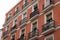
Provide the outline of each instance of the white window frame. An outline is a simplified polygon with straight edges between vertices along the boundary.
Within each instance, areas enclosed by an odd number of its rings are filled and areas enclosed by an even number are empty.
[[[32,13],[34,10],[34,6],[32,6]]]
[[[38,8],[38,3],[37,3],[33,5],[32,6],[32,12],[34,11],[34,7],[36,4]]]
[[[23,6],[25,4],[25,0],[23,2]]]
[[[44,14],[44,23],[46,23],[46,18],[47,20],[46,15],[48,15],[50,13],[52,13],[52,18],[54,21],[53,14],[53,10],[50,11]]]
[[[47,36],[46,35],[45,40],[50,37],[53,37],[53,40],[54,40],[54,34],[52,34]]]
[[[12,34],[11,37],[12,40],[12,36],[16,34]]]
[[[26,27],[25,27],[21,29],[20,30],[20,37],[22,34],[22,30],[25,29],[24,35],[26,32]]]
[[[34,31],[32,30],[33,24],[33,23],[37,22],[37,30],[38,28],[38,19],[34,20],[31,24],[31,31]]]
[[[15,20],[16,20],[18,19],[14,19],[13,21],[13,25],[12,28],[16,23],[17,25],[17,21],[15,24]]]
[[[50,4],[47,4],[51,2],[49,0],[48,3],[46,1],[48,0],[44,0],[44,7],[48,6]]]
[[[12,12],[11,11],[8,15],[8,19],[10,17]]]
[[[23,13],[22,16],[22,20],[24,18],[24,14],[26,13],[25,17],[27,17],[27,12]]]
[[[6,32],[8,29],[8,27],[6,27]]]
[[[15,10],[16,13],[18,7],[16,7]]]

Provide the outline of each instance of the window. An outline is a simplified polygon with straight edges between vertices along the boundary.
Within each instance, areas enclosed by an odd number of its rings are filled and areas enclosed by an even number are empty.
[[[18,11],[18,7],[16,7],[15,10],[15,12]]]
[[[45,20],[44,21],[45,24],[50,22],[54,20],[53,15],[53,13],[54,15],[53,10],[51,10],[46,13],[44,15]]]
[[[37,4],[32,7],[32,13],[33,11],[38,9],[38,5]]]
[[[23,4],[25,4],[25,0],[24,0]]]
[[[17,19],[16,19],[14,20],[13,21],[13,26],[17,24]]]
[[[46,7],[51,4],[52,0],[45,0],[45,4],[44,7]]]
[[[50,13],[46,15],[46,22],[51,22],[52,18],[52,13]]]
[[[25,29],[22,29],[21,32],[21,40],[24,40]]]
[[[45,40],[54,40],[54,35],[50,35],[46,37]]]
[[[34,10],[37,10],[38,8],[37,4],[35,5],[34,6]]]
[[[22,29],[21,32],[21,34],[25,34],[25,29]]]
[[[26,4],[27,2],[27,0],[24,0],[23,4]]]
[[[12,35],[11,38],[11,40],[15,40],[15,35]]]
[[[19,12],[19,9],[18,11],[19,7],[17,7],[16,6],[14,15]]]
[[[6,32],[8,30],[9,26],[7,26],[6,28]]]
[[[26,17],[27,17],[26,11],[22,16],[22,20],[23,19]]]
[[[34,6],[32,6],[32,13],[34,10]]]
[[[9,12],[8,17],[11,17],[11,13],[10,14]]]
[[[27,6],[28,2],[27,1],[29,0],[24,0],[23,3],[22,9]]]
[[[36,20],[32,22],[32,31],[36,30],[38,25],[37,24],[37,20]]]
[[[37,22],[35,22],[34,24],[33,22],[32,29],[32,30],[36,30],[37,28]]]
[[[17,19],[16,18],[15,23],[17,23]]]
[[[8,16],[7,20],[9,20],[11,17],[11,13],[9,13]]]

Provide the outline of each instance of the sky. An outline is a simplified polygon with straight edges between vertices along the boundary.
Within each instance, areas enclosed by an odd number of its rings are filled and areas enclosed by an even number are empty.
[[[14,7],[17,3],[21,1],[22,0],[0,0],[0,29],[4,28],[3,27],[3,25],[5,21],[5,14]]]

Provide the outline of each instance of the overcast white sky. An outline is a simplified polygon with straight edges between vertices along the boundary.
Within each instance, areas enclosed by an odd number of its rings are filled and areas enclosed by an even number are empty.
[[[0,0],[0,28],[1,30],[3,23],[4,25],[5,18],[5,14],[13,7],[21,0]]]

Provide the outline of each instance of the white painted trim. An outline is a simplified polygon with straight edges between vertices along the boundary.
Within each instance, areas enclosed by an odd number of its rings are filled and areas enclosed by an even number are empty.
[[[44,23],[46,23],[46,18],[47,20],[46,15],[47,15],[52,12],[52,19],[54,19],[53,16],[53,10],[49,11],[48,12],[44,14]]]
[[[52,34],[47,36],[46,36],[44,40],[45,40],[50,37],[53,37],[53,40],[54,40],[54,34]]]
[[[57,5],[60,4],[60,1],[58,1],[58,2],[53,5],[55,6]]]
[[[54,29],[56,28],[51,28],[41,33],[43,35],[49,33],[56,30]]]
[[[41,35],[37,37],[39,37],[39,38],[45,35]]]
[[[44,8],[46,4],[46,0],[44,0]]]
[[[37,22],[37,30],[38,28],[38,19],[34,20],[31,24],[31,32],[32,30],[32,26],[34,22]]]
[[[23,6],[25,4],[25,0],[23,0]]]
[[[57,29],[56,30],[60,29],[60,26],[59,26],[55,28]]]
[[[32,21],[29,20],[26,24],[30,23]]]
[[[34,10],[34,4],[32,7],[32,13]]]

